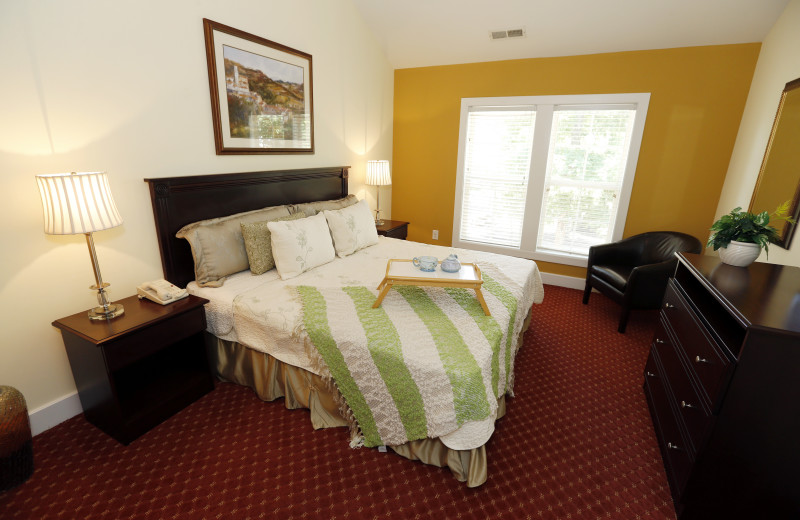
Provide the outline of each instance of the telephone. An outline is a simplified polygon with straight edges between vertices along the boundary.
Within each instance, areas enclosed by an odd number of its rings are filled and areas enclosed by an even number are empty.
[[[146,298],[154,302],[164,305],[171,303],[186,297],[190,294],[184,289],[181,289],[167,281],[162,279],[144,283],[137,288],[137,292],[139,299]]]

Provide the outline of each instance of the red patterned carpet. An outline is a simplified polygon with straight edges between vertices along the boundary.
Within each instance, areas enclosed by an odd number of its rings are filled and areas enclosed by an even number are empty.
[[[34,438],[35,473],[28,482],[0,495],[0,518],[65,519],[279,518],[284,519],[406,518],[465,519],[504,518],[537,519],[673,519],[674,512],[641,385],[643,369],[654,322],[653,312],[633,313],[626,335],[616,333],[618,307],[597,293],[587,307],[580,304],[581,292],[547,285],[543,304],[534,308],[532,323],[517,359],[515,398],[508,400],[508,410],[488,445],[489,481],[473,490],[452,478],[449,470],[427,466],[372,449],[349,449],[346,429],[312,430],[305,410],[286,411],[282,402],[263,403],[248,389],[226,383],[125,448],[78,416]]]

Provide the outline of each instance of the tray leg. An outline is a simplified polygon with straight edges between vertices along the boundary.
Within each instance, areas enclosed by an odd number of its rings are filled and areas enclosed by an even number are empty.
[[[380,306],[387,292],[391,289],[392,285],[393,284],[384,282],[382,282],[383,287],[380,292],[376,300],[372,306],[372,308],[376,308]]]
[[[475,290],[476,296],[481,305],[482,309],[483,309],[486,316],[491,316],[491,314],[485,301],[484,297],[480,288],[478,287],[479,288],[475,288]]]

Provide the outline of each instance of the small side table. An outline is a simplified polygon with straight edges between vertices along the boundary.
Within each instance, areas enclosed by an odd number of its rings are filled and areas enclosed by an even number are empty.
[[[204,305],[209,300],[191,295],[186,298],[164,306],[132,296],[121,300],[125,310],[125,315],[106,321],[93,321],[83,312],[54,321],[52,325],[60,329],[86,419],[122,444],[127,444],[213,389],[214,385],[204,345],[203,332],[206,327]]]
[[[407,230],[409,222],[392,220],[384,220],[382,225],[376,225],[378,234],[387,237],[405,240],[407,236]]]

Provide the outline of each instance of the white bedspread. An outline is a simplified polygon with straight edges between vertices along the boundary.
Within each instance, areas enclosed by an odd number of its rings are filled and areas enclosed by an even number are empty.
[[[247,271],[229,277],[223,286],[218,288],[201,288],[193,282],[187,287],[190,293],[210,299],[206,312],[209,332],[222,339],[237,341],[254,349],[267,353],[284,362],[319,374],[297,334],[302,319],[301,304],[297,296],[296,286],[338,287],[352,285],[363,285],[375,290],[385,274],[387,259],[431,255],[442,259],[454,251],[461,261],[493,266],[524,289],[525,296],[520,304],[541,303],[543,296],[543,288],[538,268],[533,261],[508,256],[418,243],[381,237],[378,244],[309,271],[289,280],[281,281],[275,270],[256,276]],[[471,449],[486,443],[494,429],[494,417],[484,421],[467,423],[454,432],[440,438],[451,449]]]

